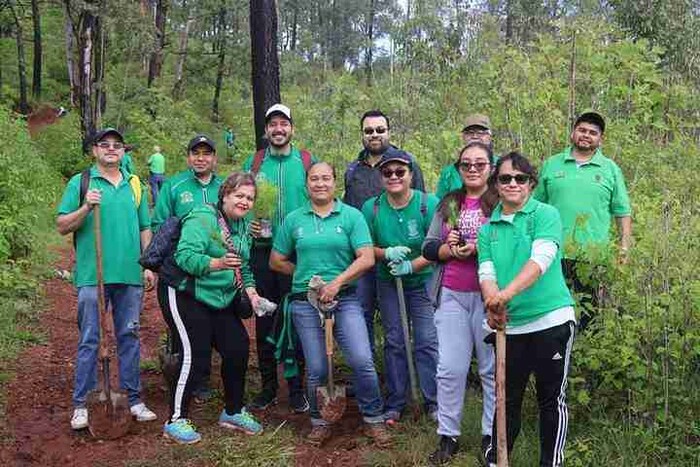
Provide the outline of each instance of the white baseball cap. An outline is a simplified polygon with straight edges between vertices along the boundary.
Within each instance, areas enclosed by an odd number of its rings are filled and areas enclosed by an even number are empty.
[[[273,105],[266,111],[265,116],[265,120],[267,121],[275,114],[281,114],[287,118],[292,123],[291,110],[287,106],[278,103]]]

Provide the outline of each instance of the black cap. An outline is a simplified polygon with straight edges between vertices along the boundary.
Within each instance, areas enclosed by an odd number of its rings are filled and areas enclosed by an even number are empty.
[[[207,135],[203,134],[198,134],[188,142],[187,150],[189,153],[192,149],[201,144],[204,144],[208,146],[215,152],[216,150],[216,145],[214,141],[210,139]]]
[[[574,124],[574,128],[583,122],[588,123],[595,125],[599,127],[601,133],[604,133],[605,129],[605,121],[603,117],[599,113],[590,111],[592,112],[585,112],[578,116]]]
[[[96,144],[105,138],[106,136],[111,134],[117,136],[121,142],[124,142],[123,134],[116,129],[111,127],[106,127],[108,128],[101,129],[96,132],[93,138],[93,144]]]
[[[395,162],[400,163],[407,165],[411,170],[413,160],[410,154],[398,148],[390,147],[383,155],[378,165],[380,168],[385,165],[391,162]]]

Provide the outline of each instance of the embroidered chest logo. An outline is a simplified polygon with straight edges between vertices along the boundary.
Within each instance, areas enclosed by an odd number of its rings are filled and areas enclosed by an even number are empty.
[[[603,178],[601,174],[595,174],[594,179],[595,182],[597,183],[601,183]]]
[[[414,239],[419,237],[420,235],[417,221],[414,219],[410,219],[407,223],[407,230],[408,238],[410,239]]]
[[[554,174],[554,178],[565,178],[565,172],[563,171],[559,171]]]
[[[183,203],[192,203],[194,200],[193,195],[190,191],[185,191],[180,194],[180,202]]]
[[[341,234],[343,233],[343,229],[342,226],[338,225],[335,227],[335,231],[337,234]]]
[[[298,227],[295,229],[295,233],[294,236],[296,239],[300,239],[304,237],[304,232],[303,227]]]

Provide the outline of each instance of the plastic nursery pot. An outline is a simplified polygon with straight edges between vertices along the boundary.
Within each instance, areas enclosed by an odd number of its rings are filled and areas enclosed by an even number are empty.
[[[272,238],[272,225],[270,220],[268,219],[258,219],[259,223],[260,223],[261,229],[260,237],[263,238]]]

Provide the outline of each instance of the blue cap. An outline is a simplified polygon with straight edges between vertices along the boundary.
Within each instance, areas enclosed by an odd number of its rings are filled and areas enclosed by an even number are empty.
[[[400,149],[393,147],[389,147],[383,155],[378,167],[382,168],[381,167],[391,162],[395,162],[400,163],[407,165],[411,170],[412,166],[413,160],[412,156],[408,153]]]

